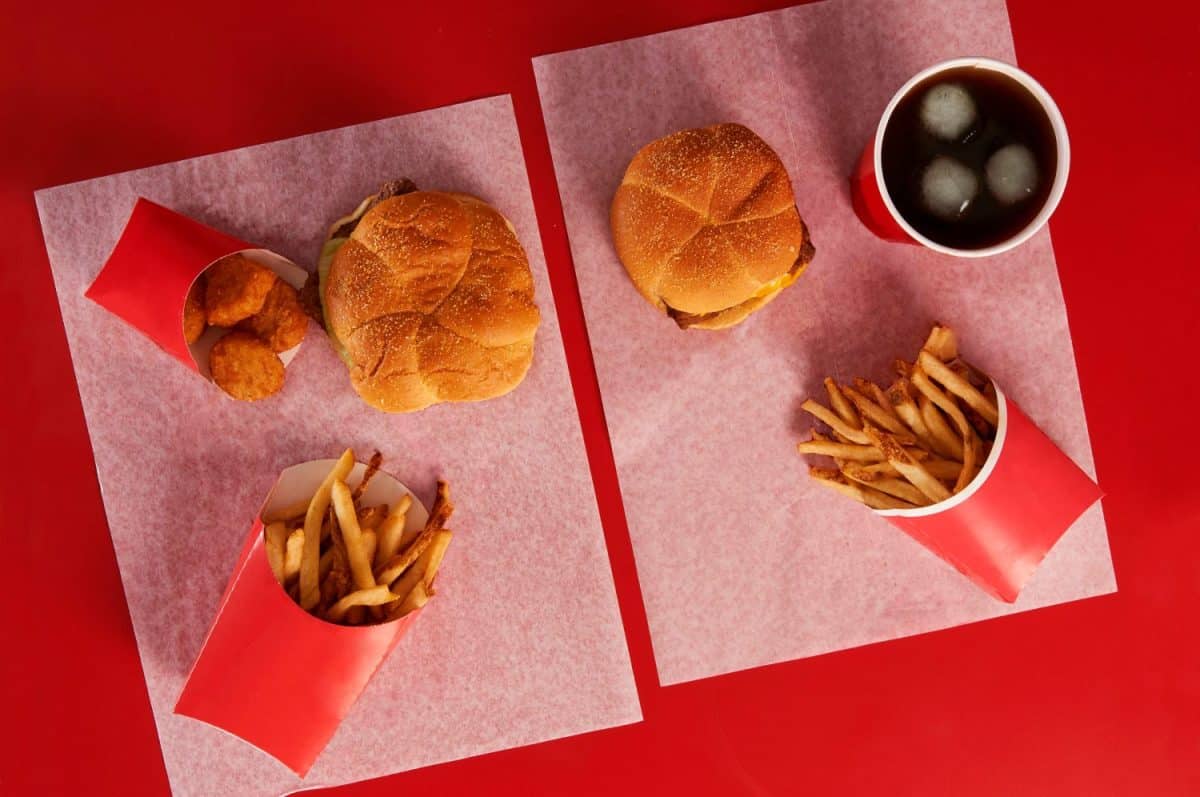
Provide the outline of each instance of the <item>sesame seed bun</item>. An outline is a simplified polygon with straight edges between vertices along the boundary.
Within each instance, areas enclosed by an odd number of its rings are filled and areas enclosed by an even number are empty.
[[[351,383],[366,402],[387,412],[412,412],[440,402],[478,401],[503,395],[521,383],[532,361],[534,336],[540,320],[528,260],[510,224],[499,212],[472,196],[430,191],[416,191],[382,200],[369,209],[334,253],[321,295],[327,326],[350,366]]]
[[[769,302],[796,279],[811,259],[815,250],[797,210],[788,174],[774,150],[748,128],[737,124],[722,124],[682,131],[646,144],[633,158],[613,199],[610,220],[616,251],[638,291],[655,307],[669,316],[682,328],[720,329],[737,324]]]

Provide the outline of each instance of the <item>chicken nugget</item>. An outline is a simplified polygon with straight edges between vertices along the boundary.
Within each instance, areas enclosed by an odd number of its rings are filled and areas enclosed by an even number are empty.
[[[274,272],[240,254],[233,254],[218,261],[207,269],[207,282],[204,302],[208,323],[217,326],[230,327],[261,310],[267,296],[277,279]]]
[[[204,275],[202,274],[192,285],[185,299],[183,315],[183,328],[186,342],[192,345],[202,336],[206,326],[206,315],[203,302],[205,289]]]
[[[298,293],[295,288],[282,280],[277,280],[268,294],[261,310],[251,317],[239,322],[238,328],[256,335],[270,346],[273,351],[282,352],[292,348],[300,343],[307,330],[308,318],[300,302]]]
[[[243,331],[233,331],[218,340],[211,351],[209,363],[212,376],[217,385],[231,396],[239,400],[252,401],[268,397],[282,389],[286,369],[277,354],[264,342],[251,333]]]

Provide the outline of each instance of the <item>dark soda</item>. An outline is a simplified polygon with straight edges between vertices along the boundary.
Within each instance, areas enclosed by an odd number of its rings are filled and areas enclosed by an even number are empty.
[[[986,68],[966,66],[942,71],[918,83],[897,104],[885,130],[882,145],[882,169],[885,186],[898,212],[914,229],[932,241],[956,249],[982,249],[1007,241],[1030,224],[1045,204],[1053,186],[1057,162],[1057,144],[1052,122],[1038,99],[1026,87],[1008,75]]]

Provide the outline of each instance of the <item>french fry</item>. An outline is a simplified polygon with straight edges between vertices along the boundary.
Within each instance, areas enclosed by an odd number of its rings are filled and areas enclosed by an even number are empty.
[[[319,568],[319,580],[323,581],[328,575],[333,564],[334,546],[331,546],[321,554]]]
[[[286,540],[283,570],[285,582],[290,582],[298,576],[302,567],[302,558],[306,535],[303,528],[297,528],[290,533]]]
[[[895,411],[882,388],[873,382],[860,378],[855,378],[854,382],[858,390],[873,400],[878,406],[897,420],[903,422]],[[909,431],[902,426],[901,429],[906,433]]]
[[[900,358],[893,359],[893,370],[900,378],[906,378],[909,376],[912,367],[910,363]]]
[[[934,503],[951,497],[950,491],[935,478],[888,433],[869,424],[864,424],[864,430],[872,440],[874,446],[884,453],[886,458],[897,470]]]
[[[913,505],[864,485],[849,481],[839,472],[833,469],[810,468],[810,476],[820,484],[861,502],[874,509],[904,509],[913,508]]]
[[[817,418],[828,426],[842,438],[849,442],[861,444],[868,444],[869,440],[861,430],[852,426],[839,415],[812,399],[808,399],[801,404],[801,409]]]
[[[831,407],[846,424],[855,429],[861,428],[861,421],[856,410],[842,392],[840,388],[832,378],[826,377],[824,382],[829,398]]]
[[[390,587],[395,594],[407,594],[418,583],[423,583],[431,585],[452,535],[449,530],[439,530],[434,536],[429,545],[413,563],[399,578],[392,582]]]
[[[378,541],[374,565],[378,567],[396,555],[399,550],[407,519],[407,515],[412,503],[411,495],[405,494],[396,504],[377,529]]]
[[[283,522],[289,525],[294,525],[293,521],[297,521],[303,518],[311,501],[311,497],[274,510],[265,514],[263,518],[263,522],[268,524],[276,522]]]
[[[362,533],[362,545],[363,551],[369,566],[373,563],[377,547],[377,536],[375,531],[365,530]]]
[[[962,463],[935,457],[930,457],[921,461],[922,466],[940,481],[948,481],[953,482],[957,480],[962,469]],[[885,461],[876,463],[856,463],[856,472],[863,478],[868,480],[874,476],[891,477],[902,477],[900,473],[891,463]]]
[[[816,439],[808,441],[803,441],[797,444],[798,453],[828,456],[858,462],[877,462],[885,459],[882,453],[872,446],[844,443]]]
[[[886,397],[895,414],[911,429],[917,440],[923,447],[932,451],[937,450],[931,433],[922,416],[919,408],[911,393],[910,384],[906,377],[900,377],[887,391]]]
[[[952,459],[962,461],[964,454],[961,440],[954,432],[936,406],[922,393],[918,398],[918,407],[929,431],[935,452]]]
[[[454,508],[449,496],[449,488],[446,482],[439,479],[434,503],[425,527],[432,526],[436,528],[442,528],[453,512]],[[398,550],[403,551],[407,549],[422,532],[421,529],[403,532]]]
[[[352,580],[359,590],[365,590],[377,586],[371,567],[371,560],[367,555],[362,532],[359,528],[351,491],[344,481],[336,480],[331,487],[331,496],[338,524],[347,553]]]
[[[394,619],[405,616],[415,610],[423,607],[432,595],[432,591],[419,581],[404,599],[388,612],[389,619]]]
[[[868,422],[882,428],[891,433],[912,437],[898,418],[855,389],[843,386],[843,391],[859,412],[864,422],[864,426]]]
[[[920,365],[914,371],[912,377],[913,385],[924,394],[927,398],[950,418],[960,433],[963,452],[963,468],[955,485],[954,491],[959,493],[975,475],[981,448],[978,444],[978,436],[954,401],[938,388],[923,371]]]
[[[285,554],[285,547],[287,539],[287,529],[283,522],[274,522],[267,526],[264,533],[265,543],[265,551],[268,563],[276,579],[282,586],[285,582],[284,562]]]
[[[842,474],[848,479],[905,501],[914,506],[928,505],[930,501],[922,492],[909,482],[901,478],[886,477],[871,473],[864,473],[858,468],[851,464],[841,469]]]
[[[300,568],[300,586],[301,606],[307,610],[313,609],[320,600],[319,581],[319,571],[321,528],[330,500],[332,487],[335,482],[343,481],[353,468],[355,463],[353,451],[348,448],[337,461],[314,495],[306,512],[304,526],[305,538]]]
[[[333,622],[339,622],[343,620],[348,610],[355,606],[373,606],[386,604],[401,599],[402,596],[398,596],[391,593],[386,585],[379,585],[368,588],[356,590],[344,596],[329,608],[325,613],[325,618]]]
[[[371,480],[379,470],[382,463],[382,454],[377,449],[369,459],[363,476],[359,483],[355,488],[352,494],[353,501],[357,503],[367,488]]]
[[[375,571],[375,580],[381,584],[390,584],[415,562],[424,552],[432,541],[438,530],[427,524],[423,531],[417,536],[409,546]]]
[[[813,439],[809,441],[803,441],[797,444],[798,453],[807,454],[823,455],[857,462],[878,462],[887,459],[877,447],[871,445],[867,446]],[[930,456],[929,452],[916,448],[905,449],[913,459],[923,460]]]
[[[358,508],[357,513],[357,518],[360,529],[364,531],[372,530],[376,530],[387,516],[388,508],[385,504],[375,505],[375,506]]]
[[[965,379],[956,373],[928,351],[922,351],[918,358],[918,366],[932,379],[940,384],[951,393],[960,398],[994,427],[999,423],[998,407]]]
[[[935,357],[944,362],[955,359],[958,355],[957,335],[948,327],[937,322],[932,329],[922,349],[927,351]]]

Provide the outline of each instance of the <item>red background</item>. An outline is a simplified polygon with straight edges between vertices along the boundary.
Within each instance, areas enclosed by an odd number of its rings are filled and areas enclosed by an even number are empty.
[[[1106,510],[1120,593],[967,627],[662,689],[657,679],[529,57],[787,5],[765,2],[609,0],[576,9],[560,2],[386,4],[360,16],[352,3],[291,4],[269,11],[210,1],[121,10],[114,3],[5,3],[0,76],[0,203],[5,229],[0,301],[4,314],[0,503],[0,624],[0,794],[164,794],[168,788],[94,473],[92,457],[32,196],[34,189],[504,92],[513,96],[645,717],[644,723],[443,765],[337,790],[337,794],[721,793],[1200,794],[1200,651],[1196,607],[1200,592],[1200,495],[1195,436],[1200,379],[1194,345],[1200,337],[1198,67],[1199,12],[1194,2],[1105,9],[1106,4],[1009,0],[1019,61],[1055,94],[1072,132],[1074,174],[1052,227]]]

